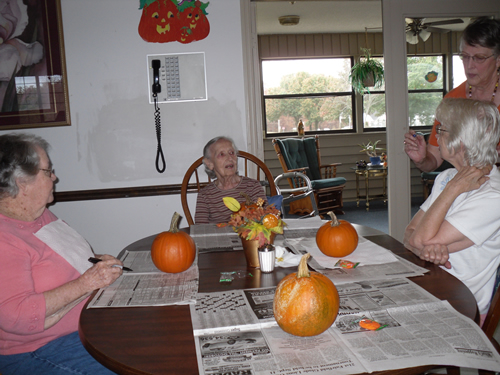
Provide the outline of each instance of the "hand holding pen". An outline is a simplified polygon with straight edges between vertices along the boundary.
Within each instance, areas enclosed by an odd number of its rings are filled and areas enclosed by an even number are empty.
[[[98,263],[99,262],[103,260],[98,258],[93,257],[89,257],[91,258],[88,258],[88,261],[94,264]],[[122,270],[124,271],[133,271],[133,270],[127,267],[126,267],[119,265],[112,265],[112,267],[116,267],[124,269]]]

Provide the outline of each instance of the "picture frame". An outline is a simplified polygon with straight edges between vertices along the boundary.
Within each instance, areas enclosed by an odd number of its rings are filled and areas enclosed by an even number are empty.
[[[60,0],[11,0],[0,12],[10,12],[16,15],[6,35],[0,35],[5,40],[0,46],[0,130],[61,126],[67,126],[71,124],[63,32]]]

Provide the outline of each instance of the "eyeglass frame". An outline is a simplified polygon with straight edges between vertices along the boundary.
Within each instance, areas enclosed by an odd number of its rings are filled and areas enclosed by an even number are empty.
[[[45,172],[44,173],[47,177],[51,177],[54,173],[55,176],[55,170],[54,168],[50,169],[46,169],[40,168],[37,170],[41,171]]]
[[[445,132],[449,133],[449,130],[443,129],[442,128],[442,124],[438,124],[436,127],[436,133],[437,135],[441,135],[441,132]]]
[[[496,56],[493,54],[487,57],[474,55],[471,56],[466,54],[460,53],[458,55],[461,60],[465,62],[467,62],[471,59],[477,64],[483,64],[485,61],[491,57]]]

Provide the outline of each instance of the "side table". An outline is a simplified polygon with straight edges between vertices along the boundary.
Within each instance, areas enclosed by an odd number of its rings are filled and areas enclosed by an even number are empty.
[[[388,172],[387,168],[382,165],[377,166],[368,166],[365,168],[352,167],[351,169],[354,170],[356,177],[356,185],[357,207],[359,207],[359,203],[360,199],[364,199],[366,202],[366,210],[369,211],[369,203],[371,200],[380,199],[387,203],[387,176]],[[383,185],[383,190],[382,194],[370,195],[370,188],[369,184],[370,178],[376,178],[381,177]],[[359,180],[360,176],[364,177],[365,185],[365,195],[360,195]]]

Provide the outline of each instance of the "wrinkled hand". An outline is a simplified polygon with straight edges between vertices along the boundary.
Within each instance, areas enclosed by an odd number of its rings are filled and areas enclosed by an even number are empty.
[[[426,142],[423,136],[417,134],[415,131],[411,130],[405,134],[404,141],[404,150],[411,160],[417,163],[419,163],[426,158],[426,149],[427,147]]]
[[[449,183],[450,184],[450,188],[454,188],[461,193],[472,191],[477,189],[486,182],[490,178],[487,176],[491,171],[492,167],[490,166],[479,169],[475,167],[466,166],[461,169],[453,178]]]
[[[103,255],[98,257],[103,260],[102,261],[94,265],[85,272],[80,278],[85,288],[89,291],[105,287],[113,283],[124,271],[119,267],[113,267],[113,265],[124,265],[121,261],[114,257],[110,255]]]
[[[446,245],[438,244],[433,244],[431,245],[426,245],[420,252],[419,257],[424,260],[439,265],[443,265],[446,269],[451,269],[451,264],[449,261],[449,254],[448,249]]]

